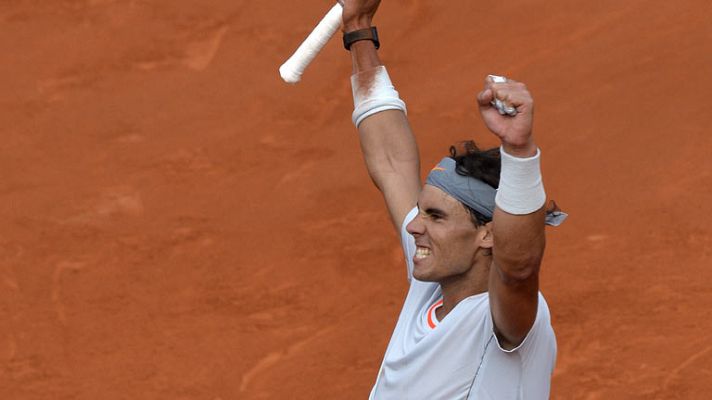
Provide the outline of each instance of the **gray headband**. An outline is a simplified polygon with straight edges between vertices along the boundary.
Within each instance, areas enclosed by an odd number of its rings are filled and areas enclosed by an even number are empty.
[[[496,189],[482,181],[471,177],[461,175],[456,172],[456,162],[453,158],[445,157],[431,171],[426,179],[426,183],[440,189],[457,200],[478,212],[488,219],[492,219],[495,207],[495,203]],[[559,226],[568,215],[555,207],[547,212],[546,219],[546,225]]]

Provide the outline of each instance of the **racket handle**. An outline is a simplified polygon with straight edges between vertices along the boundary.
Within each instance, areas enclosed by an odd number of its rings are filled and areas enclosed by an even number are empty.
[[[293,54],[279,69],[280,74],[283,80],[288,83],[294,84],[300,81],[301,77],[305,70],[318,54],[325,45],[341,26],[343,9],[342,5],[337,3],[325,16]]]

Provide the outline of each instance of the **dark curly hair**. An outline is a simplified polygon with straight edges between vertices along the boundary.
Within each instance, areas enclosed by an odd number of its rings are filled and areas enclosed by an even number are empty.
[[[481,181],[496,189],[499,185],[501,166],[500,152],[499,147],[483,150],[479,149],[473,140],[456,143],[456,144],[450,147],[450,157],[456,161],[456,171],[459,175],[471,177]],[[476,226],[483,225],[493,220],[464,204],[463,205],[470,215],[473,223]]]

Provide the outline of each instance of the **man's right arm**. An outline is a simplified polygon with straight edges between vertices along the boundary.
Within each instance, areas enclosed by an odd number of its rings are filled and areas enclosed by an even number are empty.
[[[421,187],[419,173],[419,157],[416,142],[405,114],[402,110],[392,109],[372,114],[358,124],[361,147],[369,174],[377,187],[382,192],[393,223],[398,233],[406,215],[416,204]],[[354,77],[352,81],[355,92],[367,94],[372,92],[375,76],[382,65],[374,44],[371,40],[362,40],[351,44]],[[344,32],[349,32],[370,27],[372,18],[380,1],[368,0],[345,0],[344,5]]]

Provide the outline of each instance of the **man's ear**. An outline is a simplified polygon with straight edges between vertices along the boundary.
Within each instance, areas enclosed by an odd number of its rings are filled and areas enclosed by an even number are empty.
[[[493,246],[492,222],[489,222],[483,226],[479,228],[478,236],[479,240],[479,247],[491,249]]]

